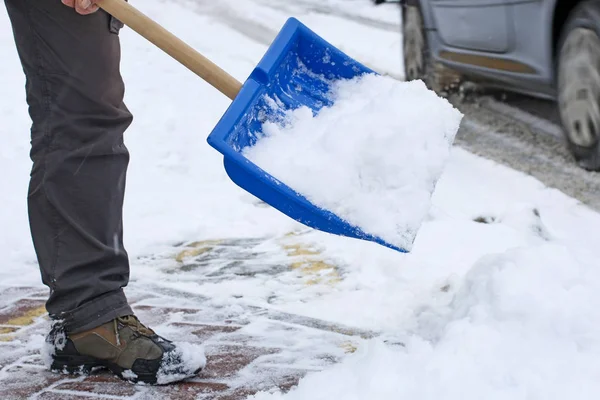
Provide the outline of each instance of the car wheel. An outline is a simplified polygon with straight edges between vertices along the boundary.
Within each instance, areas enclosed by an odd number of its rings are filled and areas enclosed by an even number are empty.
[[[430,53],[421,10],[419,6],[402,6],[403,56],[405,75],[405,81],[418,80],[423,80],[429,88],[439,93],[456,86],[460,80],[459,74],[433,61]]]
[[[568,18],[563,29],[559,46],[557,65],[557,75],[558,105],[568,147],[580,166],[589,170],[600,170],[600,3],[593,1],[586,1],[577,6]]]

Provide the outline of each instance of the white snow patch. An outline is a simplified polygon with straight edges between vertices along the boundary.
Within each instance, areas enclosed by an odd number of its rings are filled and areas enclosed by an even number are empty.
[[[25,85],[25,79],[16,49],[10,22],[5,7],[0,7],[0,54],[4,62],[0,63],[0,87],[2,87],[2,96],[0,100],[0,137],[2,141],[0,148],[0,181],[2,185],[2,201],[0,208],[0,249],[3,259],[0,275],[0,282],[7,284],[10,280],[25,284],[39,281],[39,271],[37,267],[30,236],[27,211],[27,200],[28,186],[31,163],[29,156],[31,123],[27,111]]]
[[[600,391],[600,366],[597,361],[600,351],[600,315],[597,311],[600,306],[600,297],[596,288],[600,286],[600,273],[592,263],[581,263],[564,247],[553,244],[543,244],[526,249],[513,249],[497,255],[486,256],[473,266],[447,304],[434,304],[414,310],[415,326],[406,336],[405,348],[389,347],[378,341],[371,341],[340,365],[319,373],[307,376],[297,387],[286,395],[261,393],[253,399],[329,399],[333,398],[390,400],[401,398],[424,399],[564,399],[574,396],[578,399],[594,399]]]
[[[176,349],[164,354],[157,376],[157,383],[161,385],[179,381],[186,378],[192,377],[197,371],[206,366],[206,359],[204,346],[191,343],[181,342],[174,342]]]
[[[25,353],[35,353],[39,352],[43,364],[46,368],[50,368],[52,363],[52,357],[56,351],[56,347],[47,342],[44,335],[37,335],[33,334],[35,335],[31,335],[25,345]]]
[[[323,108],[315,117],[309,108],[303,107],[286,112],[286,124],[268,122],[263,125],[263,136],[254,146],[244,149],[244,154],[257,165],[319,206],[330,211],[366,232],[382,238],[389,243],[410,251],[419,227],[429,211],[431,195],[448,159],[451,146],[463,115],[447,101],[426,88],[422,81],[400,82],[388,77],[370,74],[347,80],[340,80],[332,84],[331,96],[334,101],[332,106]]]
[[[122,373],[122,377],[125,379],[130,380],[134,380],[138,378],[137,374],[136,374],[131,370],[124,370]]]
[[[36,337],[28,342],[28,347],[33,348],[37,347],[40,351],[40,355],[45,366],[49,368],[51,367],[53,361],[53,357],[56,353],[57,350],[63,350],[67,342],[67,337],[65,331],[59,327],[63,325],[63,320],[56,320],[52,322],[51,333],[50,335],[44,338]]]

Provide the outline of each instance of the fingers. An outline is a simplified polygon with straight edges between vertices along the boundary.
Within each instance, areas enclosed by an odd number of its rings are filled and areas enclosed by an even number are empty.
[[[75,9],[79,14],[84,15],[90,14],[96,12],[99,8],[97,4],[95,4],[95,0],[61,0],[63,4],[70,7]]]
[[[79,14],[84,15],[90,14],[97,11],[99,7],[91,0],[75,0],[75,9]]]

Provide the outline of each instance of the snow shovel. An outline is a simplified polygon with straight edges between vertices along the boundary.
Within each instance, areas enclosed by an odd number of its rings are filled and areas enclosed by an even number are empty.
[[[332,105],[326,95],[330,87],[329,81],[337,79],[349,79],[357,75],[375,72],[348,56],[316,34],[296,19],[290,17],[275,38],[259,63],[246,80],[243,85],[227,73],[124,0],[103,0],[97,5],[164,51],[232,100],[231,104],[207,138],[208,144],[224,155],[224,167],[231,180],[240,187],[291,218],[314,229],[338,235],[371,241],[401,252],[407,251],[365,232],[331,212],[314,205],[299,193],[276,179],[253,163],[242,154],[243,149],[256,143],[263,123],[278,118],[266,103],[265,95],[279,99],[287,110],[308,105],[316,114],[322,107]]]

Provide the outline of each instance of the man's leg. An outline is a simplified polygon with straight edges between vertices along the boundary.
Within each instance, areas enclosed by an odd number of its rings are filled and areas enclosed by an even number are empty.
[[[53,319],[64,319],[66,330],[71,333],[79,332],[132,313],[122,289],[127,284],[129,277],[128,256],[123,246],[122,209],[129,154],[123,142],[123,134],[133,119],[123,102],[124,86],[119,70],[120,52],[117,21],[102,11],[86,16],[78,15],[74,10],[63,5],[60,0],[5,0],[12,24],[18,51],[26,77],[27,102],[33,123],[31,132],[33,164],[28,201],[31,231],[43,281],[51,289],[46,308]]]
[[[47,306],[50,315],[57,320],[46,340],[52,361],[50,369],[62,372],[89,372],[98,367],[106,367],[124,379],[149,383],[170,383],[196,374],[206,365],[202,351],[189,346],[178,346],[156,334],[133,316],[122,289],[129,281],[128,257],[122,241],[122,209],[129,154],[123,143],[123,134],[133,119],[123,103],[124,86],[119,72],[120,48],[117,34],[120,23],[101,11],[85,16],[80,16],[57,0],[5,0],[13,26],[17,47],[27,79],[27,100],[33,122],[31,156],[33,163],[29,194],[30,225],[43,281],[51,290]]]

